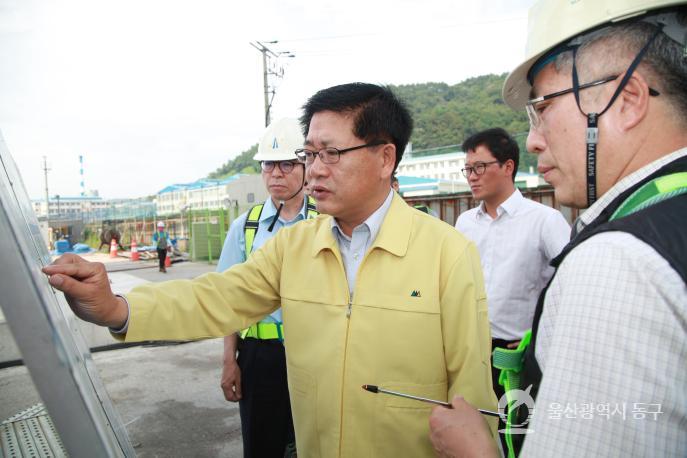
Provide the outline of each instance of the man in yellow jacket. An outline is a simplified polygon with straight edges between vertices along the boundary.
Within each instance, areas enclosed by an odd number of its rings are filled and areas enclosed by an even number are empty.
[[[429,407],[426,403],[362,391],[364,383],[445,401],[460,393],[472,405],[493,410],[496,404],[490,381],[490,335],[484,286],[476,247],[449,225],[409,207],[388,186],[412,131],[412,120],[406,108],[388,88],[370,84],[354,83],[321,90],[306,103],[301,121],[306,135],[305,146],[296,153],[305,164],[308,182],[322,216],[281,230],[246,261],[222,273],[210,273],[191,281],[175,281],[138,287],[124,298],[112,295],[103,266],[64,256],[45,269],[53,286],[65,292],[72,308],[82,318],[109,327],[128,341],[144,340],[197,339],[225,335],[252,324],[282,306],[289,384],[298,451],[300,457],[431,456],[433,452],[428,436]]]

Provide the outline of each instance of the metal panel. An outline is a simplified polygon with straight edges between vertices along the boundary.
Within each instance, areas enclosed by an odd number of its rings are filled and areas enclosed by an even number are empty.
[[[2,258],[0,265],[0,305],[27,367],[69,455],[75,457],[109,456],[114,457],[135,455],[125,430],[103,386],[86,345],[63,295],[54,291],[40,269],[51,260],[20,176],[0,134],[0,251]]]

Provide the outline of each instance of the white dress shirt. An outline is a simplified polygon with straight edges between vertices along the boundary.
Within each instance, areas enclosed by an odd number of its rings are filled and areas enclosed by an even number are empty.
[[[553,274],[553,268],[549,266],[550,260],[559,254],[570,238],[570,227],[560,212],[552,208],[525,198],[518,189],[497,208],[497,216],[493,219],[486,211],[483,203],[479,206],[461,214],[457,219],[455,227],[477,245],[484,274],[492,335],[493,339],[519,340],[526,331],[531,328],[534,311],[539,294]]]

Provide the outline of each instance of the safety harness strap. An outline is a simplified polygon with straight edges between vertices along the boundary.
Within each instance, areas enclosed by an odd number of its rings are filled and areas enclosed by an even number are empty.
[[[499,377],[499,384],[504,387],[508,409],[506,420],[506,430],[505,437],[508,448],[508,458],[515,458],[514,447],[512,441],[511,427],[517,417],[517,412],[518,408],[511,408],[516,400],[512,398],[512,390],[519,389],[521,385],[521,379],[520,375],[522,371],[525,351],[530,343],[532,331],[528,330],[523,337],[516,349],[499,348],[495,348],[493,352],[493,366],[501,371]]]

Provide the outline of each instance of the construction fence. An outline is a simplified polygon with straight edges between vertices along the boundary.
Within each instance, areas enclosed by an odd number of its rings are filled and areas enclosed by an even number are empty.
[[[121,235],[120,244],[129,249],[132,240],[136,240],[139,248],[153,245],[153,235],[156,230],[158,221],[165,222],[165,230],[180,251],[189,253],[191,260],[198,261],[216,262],[219,258],[230,224],[242,213],[249,210],[250,204],[244,207],[234,206],[228,208],[191,210],[181,213],[158,218],[151,216],[127,219],[107,220],[86,225],[83,239],[90,245],[96,248],[105,245],[109,248],[109,240],[100,240],[103,233],[109,229],[117,230]],[[452,226],[460,214],[478,205],[479,201],[475,200],[470,192],[457,193],[405,198],[409,205],[425,205],[434,211],[439,218]],[[559,205],[556,199],[553,188],[548,185],[536,188],[521,189],[523,196],[559,210],[570,224],[579,216],[579,210]]]
[[[436,213],[439,218],[450,225],[454,225],[459,215],[464,212],[479,205],[480,201],[474,199],[470,191],[457,193],[445,194],[430,196],[421,196],[404,198],[409,205],[425,205]],[[571,226],[573,222],[579,215],[579,210],[563,206],[556,200],[553,187],[549,186],[542,186],[535,188],[529,188],[519,189],[524,197],[535,201],[556,209],[560,211]]]

